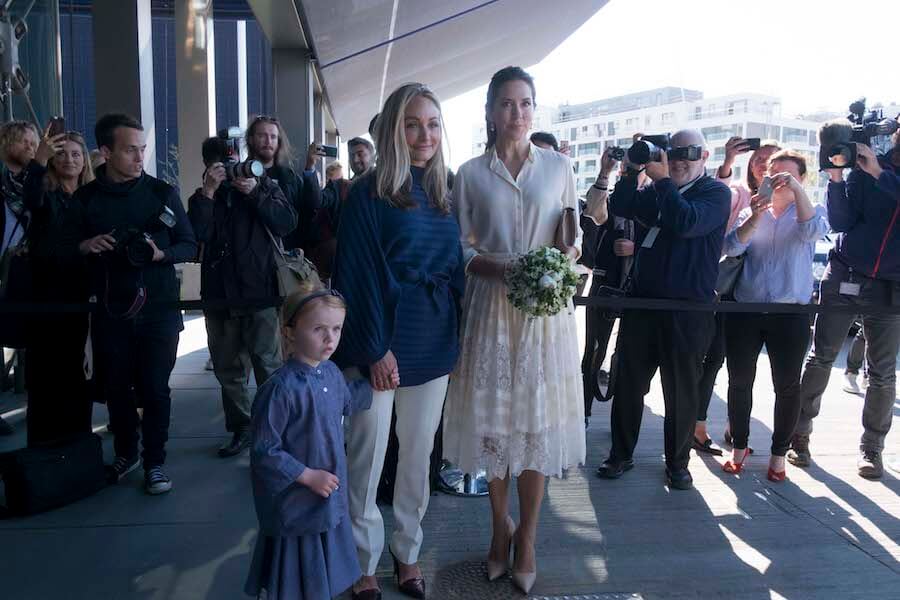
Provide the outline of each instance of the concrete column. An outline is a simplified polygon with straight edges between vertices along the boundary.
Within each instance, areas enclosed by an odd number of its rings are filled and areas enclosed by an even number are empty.
[[[204,167],[201,154],[201,145],[204,139],[215,133],[216,114],[215,103],[215,80],[214,39],[211,4],[201,0],[175,2],[175,20],[176,88],[178,127],[179,187],[184,202],[200,184]]]
[[[205,167],[202,161],[201,146],[204,139],[214,134],[216,126],[214,33],[211,0],[183,0],[175,3],[175,35],[176,95],[177,99],[179,187],[182,200],[185,204],[195,189],[200,186],[202,174]],[[198,299],[200,290],[200,265],[193,263],[186,263],[181,266],[181,298],[186,299]]]
[[[272,48],[272,57],[274,80],[274,103],[275,113],[284,127],[300,161],[305,160],[306,149],[313,140],[314,132],[314,77],[313,68],[306,50],[295,48]],[[302,169],[303,164],[293,165],[297,170]]]
[[[94,67],[97,117],[110,112],[125,112],[139,119],[145,130],[147,147],[144,166],[146,172],[156,176],[156,161],[153,74],[151,0],[94,0],[92,4],[94,51]]]

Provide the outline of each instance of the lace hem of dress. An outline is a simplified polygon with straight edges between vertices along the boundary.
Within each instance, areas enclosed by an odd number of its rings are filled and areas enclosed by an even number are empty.
[[[447,457],[464,471],[474,473],[483,469],[487,474],[488,479],[504,478],[508,475],[517,476],[527,470],[537,471],[547,476],[560,477],[567,468],[582,465],[585,459],[585,450],[583,424],[564,428],[550,428],[537,433],[514,432],[508,435],[485,435],[461,440],[457,449],[469,448],[468,456]]]

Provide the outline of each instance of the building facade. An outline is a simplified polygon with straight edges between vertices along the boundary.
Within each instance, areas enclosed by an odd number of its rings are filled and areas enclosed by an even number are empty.
[[[576,175],[579,194],[584,195],[599,173],[600,157],[605,147],[614,146],[629,148],[635,133],[652,134],[672,133],[680,129],[690,128],[702,131],[707,141],[710,156],[707,166],[711,174],[721,165],[725,157],[725,142],[733,136],[776,140],[781,147],[795,150],[807,157],[809,172],[806,183],[812,202],[824,202],[825,180],[818,175],[818,147],[817,132],[822,120],[786,117],[782,113],[781,101],[777,97],[749,93],[707,98],[699,91],[673,87],[667,87],[581,104],[539,109],[534,116],[533,129],[552,132],[560,141],[568,144]],[[738,156],[732,173],[733,181],[745,180],[749,154]],[[484,125],[474,129],[473,154],[484,152]]]

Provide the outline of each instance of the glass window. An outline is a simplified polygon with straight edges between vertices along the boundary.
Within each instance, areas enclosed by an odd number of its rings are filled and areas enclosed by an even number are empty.
[[[702,108],[701,106],[697,106],[695,107],[694,116],[695,120],[699,120],[702,119]]]
[[[591,171],[596,170],[597,166],[597,161],[595,160],[587,160],[585,163],[585,171]]]
[[[733,179],[738,180],[740,180],[741,174],[741,167],[736,165],[733,169]]]
[[[594,143],[582,144],[578,147],[578,156],[595,155],[600,153],[600,146],[599,142],[592,142]]]
[[[611,121],[607,123],[607,135],[608,135],[612,136],[616,134],[616,131],[615,122]]]
[[[574,127],[570,129],[570,141],[573,141],[577,140],[578,127]]]
[[[783,136],[782,141],[789,143],[806,143],[808,140],[808,134],[807,130],[803,129],[784,127],[782,132]]]
[[[714,160],[720,160],[720,161],[725,159],[725,150],[724,146],[720,146],[720,147],[715,148],[714,155]]]

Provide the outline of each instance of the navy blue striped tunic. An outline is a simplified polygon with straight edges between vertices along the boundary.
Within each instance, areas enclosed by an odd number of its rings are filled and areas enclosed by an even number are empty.
[[[451,214],[443,214],[431,204],[422,186],[423,168],[411,167],[412,185],[410,196],[417,205],[409,209],[393,208],[386,200],[375,197],[375,178],[373,174],[355,183],[342,210],[332,285],[344,295],[349,306],[340,347],[333,359],[343,368],[357,366],[368,376],[368,368],[391,350],[397,359],[401,387],[416,386],[450,373],[455,366],[459,350],[458,332],[465,277],[458,223]]]

